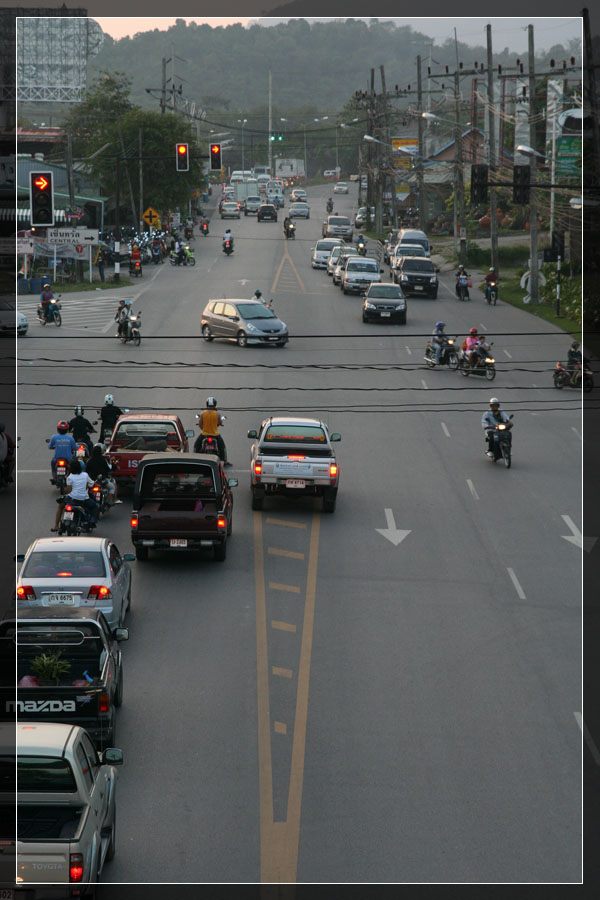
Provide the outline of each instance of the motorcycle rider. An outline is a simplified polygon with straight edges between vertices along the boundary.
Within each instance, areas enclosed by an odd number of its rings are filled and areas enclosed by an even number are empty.
[[[358,249],[359,244],[362,243],[366,245],[366,240],[361,231],[356,239],[356,245]]]
[[[139,246],[135,241],[132,246],[131,254],[130,259],[130,269],[135,269],[136,263],[140,262],[140,272],[141,270],[141,255],[140,251]]]
[[[331,197],[329,197],[327,201],[327,212],[332,214],[333,210],[333,201]]]
[[[122,504],[122,501],[117,499],[117,485],[111,474],[112,470],[110,464],[104,455],[103,450],[103,444],[95,444],[92,449],[91,455],[85,467],[85,469],[90,477],[95,481],[100,477],[107,478],[108,496],[108,505]]]
[[[174,251],[177,257],[177,265],[185,264],[185,245],[179,234],[177,236]]]
[[[54,298],[54,296],[49,283],[44,283],[42,291],[40,295],[40,309],[43,314],[46,321],[47,322],[51,321],[50,315],[51,305],[50,301]]]
[[[494,268],[492,265],[489,270],[485,277],[486,287],[486,300],[489,296],[491,291],[491,284],[493,283],[497,284],[499,280]]]
[[[473,367],[474,363],[473,354],[478,342],[478,333],[477,328],[474,327],[469,330],[469,334],[463,342],[462,347],[463,351],[468,359],[470,367]]]
[[[76,444],[85,443],[91,452],[92,444],[89,433],[95,433],[96,431],[92,424],[84,415],[85,410],[79,405],[74,408],[75,415],[69,422],[68,430],[72,433]]]
[[[476,345],[472,353],[471,362],[472,366],[477,366],[481,364],[489,354],[490,350],[490,346],[486,340],[485,335],[479,335]]]
[[[51,461],[52,478],[50,479],[51,483],[55,483],[56,460],[63,459],[70,463],[75,454],[77,449],[77,445],[72,435],[68,434],[69,430],[69,422],[62,420],[57,423],[57,431],[51,438],[48,443],[49,449],[54,450],[54,455]]]
[[[5,423],[0,420],[0,464],[5,466],[7,482],[13,482],[13,474],[15,463],[15,444],[13,439],[5,430]]]
[[[231,231],[230,227],[227,227],[223,239],[223,246],[228,241],[230,242],[231,248],[232,250],[233,248],[233,235]]]
[[[460,297],[459,286],[459,280],[461,277],[470,278],[470,276],[463,264],[459,265],[459,266],[455,276],[456,280],[456,284],[455,291],[457,297]],[[465,296],[469,297],[468,290],[468,285],[467,287]]]
[[[446,326],[444,322],[440,321],[436,323],[436,324],[432,334],[432,343],[434,347],[435,351],[436,364],[440,363],[442,353],[444,350],[448,340],[448,337],[444,330]]]
[[[58,504],[54,527],[50,530],[57,533],[62,511],[62,507],[65,502],[69,502],[73,505],[82,506],[87,513],[90,521],[90,527],[94,528],[98,520],[98,507],[95,501],[88,496],[88,488],[95,483],[86,471],[81,471],[80,464],[77,459],[72,459],[70,466],[70,473],[67,479],[67,485],[71,487],[70,493],[63,497],[56,498]]]
[[[579,342],[573,341],[568,352],[567,363],[567,370],[570,374],[570,379],[572,384],[575,384],[581,375],[581,372],[583,360]]]
[[[227,459],[226,447],[222,437],[219,433],[218,429],[223,423],[223,418],[217,409],[217,401],[213,396],[206,399],[206,409],[198,416],[198,424],[201,432],[196,441],[194,449],[196,452],[196,445],[200,445],[203,436],[207,435],[215,437],[217,444],[219,456],[225,466],[230,466],[231,464]]]
[[[100,442],[104,442],[105,433],[108,431],[112,432],[118,419],[123,413],[121,409],[114,404],[114,398],[112,394],[106,394],[104,400],[104,405],[100,411],[101,424],[100,435]]]
[[[499,424],[505,424],[507,429],[512,429],[513,424],[508,415],[504,410],[500,409],[500,402],[497,397],[492,397],[489,402],[490,409],[484,412],[482,418],[482,426],[486,432],[486,438],[488,445],[488,449],[484,452],[487,457],[495,458],[494,445],[497,439],[497,431],[495,430]]]
[[[120,337],[124,333],[128,315],[127,311],[126,302],[124,299],[121,299],[117,310],[114,319],[118,324],[118,329],[116,337]]]
[[[288,238],[289,234],[290,226],[292,224],[292,220],[288,213],[284,219],[283,222],[283,229],[284,233]]]

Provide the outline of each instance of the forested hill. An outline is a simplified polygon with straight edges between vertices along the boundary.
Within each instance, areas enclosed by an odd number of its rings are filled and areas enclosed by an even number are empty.
[[[216,28],[178,20],[168,31],[151,30],[115,42],[108,34],[100,53],[90,61],[89,71],[91,80],[102,70],[126,72],[133,80],[132,101],[142,107],[158,109],[158,100],[146,92],[146,88],[160,89],[161,83],[161,58],[182,57],[186,62],[176,59],[176,83],[183,79],[183,95],[207,110],[249,111],[266,104],[268,96],[268,70],[272,72],[274,105],[278,111],[306,106],[325,112],[341,107],[356,89],[367,89],[370,67],[375,67],[379,91],[379,66],[384,65],[388,88],[416,86],[416,56],[420,52],[424,61],[424,78],[431,39],[407,26],[376,20],[366,22],[351,19],[309,24],[301,18],[267,28],[256,25],[246,29],[240,25]],[[456,57],[453,39],[432,49],[438,63],[454,68]],[[485,49],[459,44],[459,57],[468,65],[485,60]],[[495,57],[495,63],[514,64],[515,55],[504,51]],[[543,56],[563,58],[568,50],[554,47]]]

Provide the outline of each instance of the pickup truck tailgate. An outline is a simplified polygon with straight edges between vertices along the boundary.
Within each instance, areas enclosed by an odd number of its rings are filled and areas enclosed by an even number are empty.
[[[30,843],[22,841],[17,841],[17,877],[25,883],[69,883],[70,854],[70,841],[59,843]]]
[[[312,481],[319,480],[329,483],[330,460],[326,459],[320,460],[294,460],[286,458],[282,459],[263,457],[262,462],[262,468],[261,481],[267,481],[271,479],[300,479]]]
[[[214,533],[217,528],[217,502],[213,499],[186,497],[179,498],[168,498],[158,501],[148,501],[144,503],[138,514],[138,534],[147,534],[152,536],[165,533],[172,537],[200,534],[207,532]]]

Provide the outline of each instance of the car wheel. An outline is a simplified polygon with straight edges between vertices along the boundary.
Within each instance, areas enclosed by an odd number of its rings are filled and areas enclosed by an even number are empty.
[[[136,546],[135,550],[136,560],[141,561],[147,561],[149,552],[148,547]]]
[[[226,545],[226,541],[223,542],[214,546],[214,557],[215,561],[224,561],[226,558],[226,551],[227,553]]]
[[[344,284],[341,284],[340,286],[343,293],[344,294],[346,295],[348,292]]]
[[[248,347],[248,340],[247,336],[245,332],[240,330],[237,335],[237,342],[238,346],[243,347]]]
[[[202,328],[202,335],[205,341],[210,342],[215,339],[213,335],[210,328],[206,323]]]
[[[362,319],[363,323],[368,323],[369,321],[368,317],[363,313],[362,315]]]
[[[334,494],[333,497],[329,497],[325,496],[323,498],[322,508],[325,513],[334,513],[336,506],[336,494]]]
[[[399,319],[399,324],[405,325],[407,321],[406,315],[405,315]]]

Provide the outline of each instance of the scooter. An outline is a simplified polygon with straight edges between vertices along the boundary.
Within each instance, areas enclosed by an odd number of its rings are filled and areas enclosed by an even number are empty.
[[[151,250],[153,263],[157,265],[163,262],[162,257],[161,251],[159,246],[153,246]]]
[[[294,223],[290,223],[285,230],[285,233],[286,239],[295,239],[295,232],[296,228]]]
[[[357,250],[358,254],[362,256],[366,256],[366,250],[367,250],[365,241],[358,241],[357,246]]]
[[[492,434],[494,438],[492,451],[486,451],[490,460],[494,463],[503,458],[506,468],[510,468],[512,459],[512,435],[511,430],[504,422],[494,427],[486,430]],[[511,415],[509,420],[513,420],[513,415]]]
[[[233,241],[231,240],[224,240],[223,243],[223,248],[222,246],[223,252],[227,255],[229,255],[233,253]]]
[[[204,221],[201,226],[201,232],[205,237],[208,236],[209,232],[209,227],[208,222]]]
[[[37,312],[38,320],[43,327],[48,323],[54,322],[56,327],[60,327],[62,323],[62,319],[60,311],[62,305],[60,302],[61,294],[56,298],[52,298],[48,307],[47,319],[43,307],[38,307]]]
[[[76,536],[83,532],[91,532],[94,526],[86,509],[82,506],[65,498],[63,501],[63,509],[58,528],[58,535],[66,534],[70,536]]]
[[[571,387],[579,389],[583,388],[583,392],[590,392],[594,386],[593,372],[585,361],[578,377],[572,381],[570,372],[562,363],[557,362],[555,370],[553,374],[553,379],[555,388],[560,389],[564,387]]]
[[[328,215],[333,213],[334,205],[332,201],[328,201],[326,207]]]
[[[142,265],[140,260],[130,260],[129,265],[129,273],[131,276],[140,277],[143,275]]]
[[[463,301],[470,300],[469,291],[468,293],[469,280],[467,276],[462,275],[457,278],[457,295],[459,300]]]
[[[489,281],[486,287],[486,300],[489,305],[496,305],[498,295],[498,291],[497,282],[493,281]]]
[[[141,311],[136,314],[129,315],[126,324],[126,332],[119,335],[119,336],[122,343],[133,342],[135,346],[139,346],[141,342],[140,330],[141,324]]]
[[[471,367],[469,358],[465,352],[461,350],[459,357],[458,368],[463,376],[474,375],[481,376],[491,381],[496,378],[495,358],[491,356],[491,348],[494,342],[490,342],[490,352],[485,357],[478,353],[479,358],[475,364]]]
[[[454,370],[458,367],[458,357],[455,342],[457,338],[453,339],[448,339],[445,344],[440,357],[440,364],[437,363],[435,352],[435,348],[431,342],[427,342],[424,359],[428,366],[432,368],[438,365],[444,366],[445,365]]]
[[[107,513],[110,508],[108,501],[109,494],[108,487],[108,482],[106,478],[101,475],[92,486],[90,492],[90,496],[98,503],[98,514],[100,519],[102,517]]]

